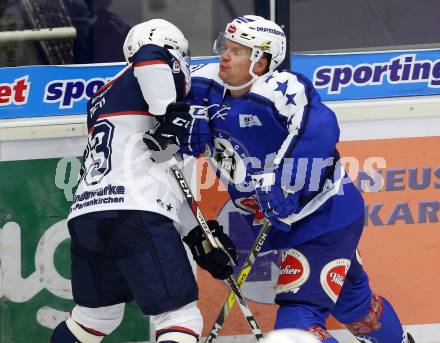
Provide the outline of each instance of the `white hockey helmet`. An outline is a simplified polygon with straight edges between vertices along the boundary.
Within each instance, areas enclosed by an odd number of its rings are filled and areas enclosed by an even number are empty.
[[[183,57],[189,56],[188,42],[179,28],[178,28],[173,24],[163,19],[154,19],[135,25],[128,33],[123,46],[123,50],[126,61],[129,63],[134,54],[143,46],[149,44],[153,44],[158,46],[167,48],[171,50],[175,50],[181,53]]]
[[[255,82],[260,77],[253,72],[254,64],[260,60],[264,53],[271,55],[271,58],[268,70],[264,75],[270,75],[282,62],[286,56],[286,37],[281,27],[274,22],[259,16],[251,15],[245,15],[235,19],[227,25],[224,33],[219,34],[214,44],[213,50],[215,54],[222,54],[224,47],[224,40],[226,39],[251,48],[251,54],[250,58],[251,62],[249,69],[249,74],[253,77],[250,81],[240,86],[231,86],[226,84],[226,87],[232,90],[237,90],[245,88]]]
[[[173,56],[177,59],[180,65],[180,68],[184,75],[186,80],[186,95],[188,92],[191,84],[190,71],[190,54],[187,40],[180,29],[173,24],[163,19],[154,19],[135,25],[128,33],[123,46],[124,55],[127,63],[131,63],[131,59],[142,46],[149,44],[153,44],[168,49]]]
[[[259,16],[251,15],[246,15],[234,19],[232,22],[228,23],[222,38],[230,40],[248,47],[252,50],[250,58],[253,63],[250,70],[251,76],[253,65],[263,56],[263,52],[271,55],[271,61],[268,69],[271,74],[282,62],[285,58],[286,54],[286,37],[281,27],[274,22]],[[218,45],[221,49],[222,42],[215,41],[214,50]],[[213,51],[216,53],[220,51]]]

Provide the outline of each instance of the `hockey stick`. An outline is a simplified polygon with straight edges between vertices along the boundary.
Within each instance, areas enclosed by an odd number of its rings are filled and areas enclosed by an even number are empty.
[[[210,230],[206,220],[202,213],[200,208],[183,174],[179,168],[178,168],[176,159],[173,157],[169,162],[169,166],[191,209],[199,225],[202,229],[206,239],[210,243],[213,248],[221,248],[230,258],[232,262],[232,259],[223,246],[218,244],[218,242],[215,238]],[[233,276],[229,276],[226,281],[238,302],[240,308],[248,323],[248,324],[257,340],[260,341],[263,337],[261,330],[252,313],[241,291],[239,286]]]
[[[240,288],[243,285],[250,273],[252,269],[256,259],[257,255],[261,249],[266,239],[271,227],[269,221],[265,220],[263,225],[248,254],[241,270],[237,278],[237,283]],[[205,341],[205,343],[211,343],[217,338],[219,333],[235,302],[234,293],[231,292],[228,296],[212,328]]]

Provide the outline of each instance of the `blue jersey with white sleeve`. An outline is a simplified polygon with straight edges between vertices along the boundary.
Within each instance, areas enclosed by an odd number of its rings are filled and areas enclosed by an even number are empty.
[[[254,206],[249,206],[255,193],[251,178],[256,167],[282,170],[283,188],[285,194],[296,198],[299,204],[296,210],[286,218],[279,219],[285,226],[291,227],[289,231],[272,230],[269,238],[272,248],[285,248],[301,243],[328,232],[340,229],[356,221],[364,213],[363,198],[343,170],[341,166],[333,163],[339,157],[336,148],[339,138],[339,128],[335,114],[323,103],[309,80],[300,74],[286,71],[274,73],[270,76],[259,78],[248,93],[236,98],[231,96],[218,76],[219,64],[214,63],[196,69],[192,74],[192,86],[188,97],[194,105],[208,106],[209,123],[213,136],[213,159],[219,175],[227,185],[232,200],[237,207],[247,210]]]

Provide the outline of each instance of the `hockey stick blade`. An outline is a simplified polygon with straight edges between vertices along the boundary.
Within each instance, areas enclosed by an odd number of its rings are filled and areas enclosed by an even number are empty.
[[[256,259],[257,255],[261,249],[266,239],[271,227],[269,221],[266,220],[263,225],[248,254],[241,270],[237,278],[237,283],[240,288],[243,285],[250,273],[252,269]],[[205,341],[205,343],[210,343],[214,341],[218,336],[220,331],[226,320],[235,302],[235,297],[232,291],[228,296],[212,328]]]

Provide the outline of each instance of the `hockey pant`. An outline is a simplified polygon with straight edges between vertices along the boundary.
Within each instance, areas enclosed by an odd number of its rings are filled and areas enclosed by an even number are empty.
[[[337,343],[336,339],[330,335],[326,328],[326,321],[330,314],[347,327],[361,342],[376,343],[402,343],[404,334],[400,321],[389,302],[385,299],[373,293],[369,285],[368,277],[363,269],[360,257],[356,249],[362,232],[364,218],[362,216],[358,221],[349,226],[337,231],[328,233],[299,245],[283,253],[275,300],[279,307],[274,329],[293,328],[309,331],[323,342],[328,343]]]
[[[106,211],[83,215],[69,220],[68,224],[71,237],[72,287],[74,301],[78,306],[73,310],[71,318],[62,326],[70,331],[77,324],[87,332],[96,336],[109,334],[118,326],[123,314],[123,304],[134,299],[144,314],[152,316],[158,316],[161,329],[165,330],[168,324],[180,327],[191,332],[193,338],[201,333],[202,319],[195,303],[198,297],[198,289],[183,243],[171,220],[158,214],[140,211]],[[188,324],[181,318],[176,322],[161,319],[165,313],[173,313],[179,309],[190,312]],[[112,308],[111,313],[118,313],[112,320],[101,316],[99,309]]]

